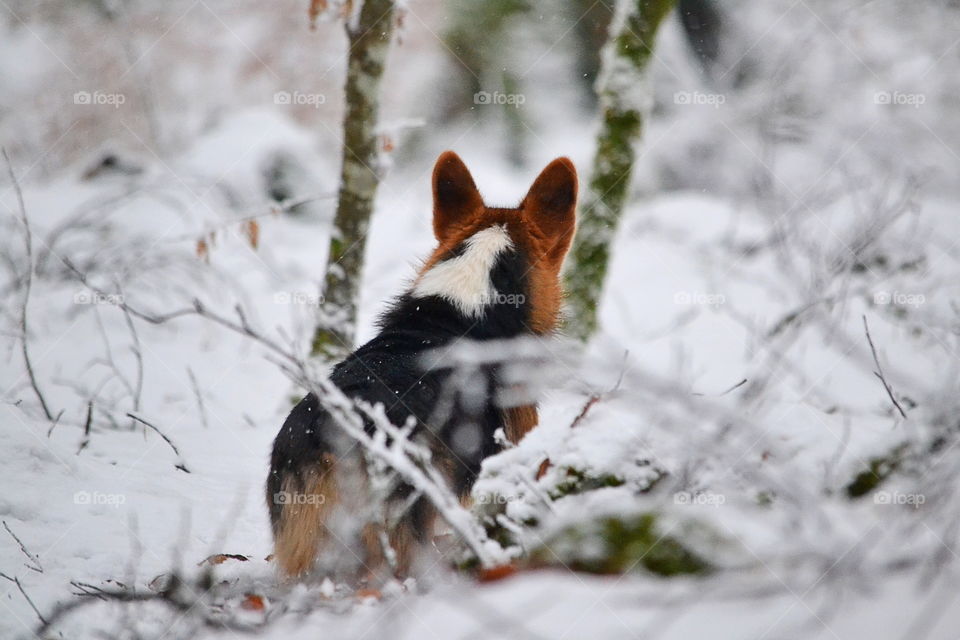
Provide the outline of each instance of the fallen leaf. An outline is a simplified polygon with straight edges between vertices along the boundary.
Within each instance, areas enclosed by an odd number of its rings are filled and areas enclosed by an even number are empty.
[[[517,566],[512,564],[510,565],[503,565],[496,567],[481,570],[478,574],[477,578],[478,582],[484,583],[495,582],[509,577],[517,573]]]
[[[551,467],[552,465],[551,461],[550,462],[549,458],[543,460],[539,466],[536,476],[537,480],[541,479]]]
[[[196,253],[197,257],[203,260],[207,263],[209,263],[209,246],[205,238],[202,238],[197,241],[196,248]]]
[[[256,220],[248,220],[244,229],[248,240],[252,248],[256,250],[258,248],[259,240],[259,225]]]
[[[218,565],[223,563],[228,560],[235,560],[245,562],[249,560],[249,558],[245,556],[237,554],[214,554],[199,562],[197,566],[200,566],[204,564],[213,565]]]
[[[173,574],[169,573],[165,573],[157,576],[148,583],[148,588],[155,592],[161,593],[169,590],[174,580]]]
[[[249,593],[246,594],[241,604],[242,609],[256,611],[263,611],[265,608],[265,603],[263,598],[258,595]]]

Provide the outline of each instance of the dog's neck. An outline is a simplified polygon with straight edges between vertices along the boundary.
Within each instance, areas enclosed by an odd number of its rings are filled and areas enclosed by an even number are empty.
[[[502,227],[493,226],[470,237],[419,276],[408,291],[398,299],[381,319],[380,326],[384,333],[399,332],[422,335],[444,342],[461,337],[478,340],[489,339],[503,339],[531,333],[529,296],[527,292],[527,265]]]

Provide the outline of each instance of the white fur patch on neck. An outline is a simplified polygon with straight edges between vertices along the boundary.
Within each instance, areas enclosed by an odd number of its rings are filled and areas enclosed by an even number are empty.
[[[491,281],[490,273],[496,262],[497,258],[503,251],[513,248],[513,244],[504,226],[495,225],[474,234],[465,241],[466,247],[462,254],[456,257],[437,263],[421,276],[411,292],[416,297],[438,296],[450,302],[467,317],[476,318],[482,317],[486,307],[496,299],[497,293]]]

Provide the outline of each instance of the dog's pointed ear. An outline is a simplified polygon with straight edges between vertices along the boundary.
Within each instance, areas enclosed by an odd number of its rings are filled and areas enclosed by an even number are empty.
[[[466,166],[457,154],[451,151],[445,151],[439,156],[434,167],[432,180],[433,196],[433,229],[436,237],[441,243],[484,207],[483,201]]]
[[[524,214],[551,243],[550,256],[562,258],[570,245],[575,227],[575,215],[578,187],[577,173],[573,164],[567,157],[561,157],[552,161],[537,177],[521,205]]]

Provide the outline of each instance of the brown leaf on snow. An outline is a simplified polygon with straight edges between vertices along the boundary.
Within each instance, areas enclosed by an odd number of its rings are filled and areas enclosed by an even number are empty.
[[[552,464],[549,458],[545,458],[540,464],[537,471],[536,476],[537,481],[542,478],[552,466]]]
[[[478,574],[477,578],[479,582],[486,583],[500,581],[517,573],[517,569],[516,565],[503,565],[493,568],[481,570]]]
[[[152,579],[148,584],[148,588],[152,591],[160,593],[169,590],[175,579],[172,573],[163,573]]]
[[[259,243],[259,223],[255,220],[248,220],[244,226],[244,231],[251,246],[255,251],[258,247]]]
[[[203,260],[207,263],[209,263],[209,246],[207,240],[204,238],[202,238],[197,241],[196,248],[196,253],[197,257]]]
[[[214,554],[199,562],[197,566],[202,566],[203,564],[214,565],[218,565],[223,563],[228,560],[234,560],[246,562],[250,558],[239,554]]]
[[[265,608],[265,603],[263,598],[258,595],[249,593],[246,594],[240,606],[244,609],[255,611],[263,611]]]

